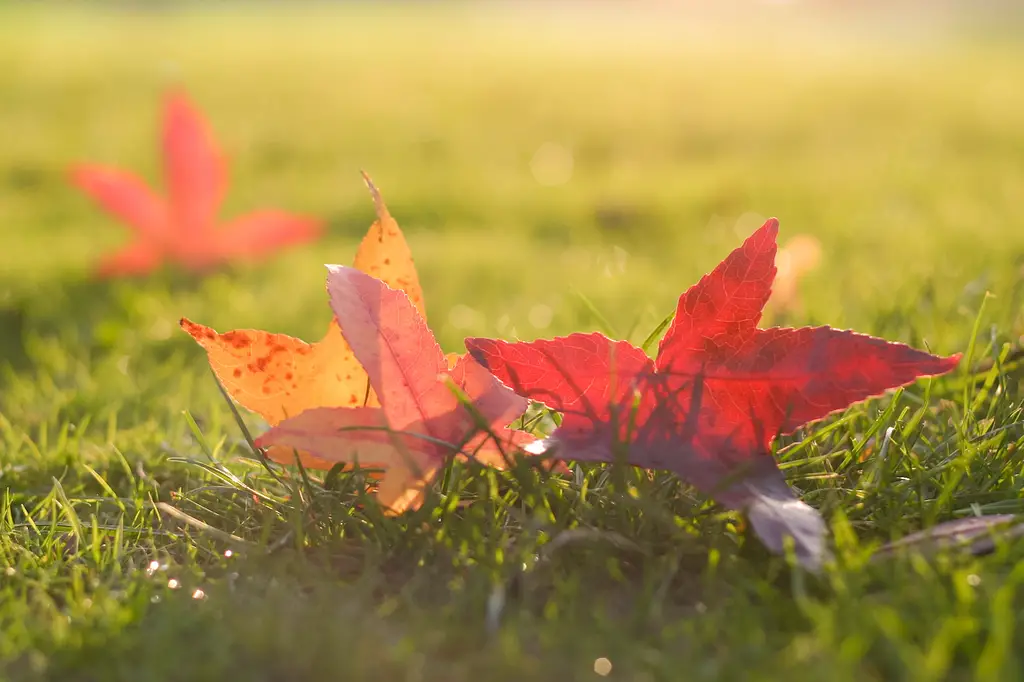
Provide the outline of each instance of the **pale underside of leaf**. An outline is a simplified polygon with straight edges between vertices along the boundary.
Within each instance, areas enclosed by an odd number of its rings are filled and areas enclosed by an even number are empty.
[[[795,559],[806,569],[817,573],[830,555],[826,547],[827,527],[817,510],[804,503],[788,485],[772,460],[768,459],[758,473],[747,476],[739,485],[744,489],[747,499],[742,505],[755,532],[769,550],[781,555],[791,541]]]
[[[444,355],[408,295],[355,268],[331,266],[327,278],[332,307],[347,339],[381,398],[381,409],[314,408],[281,423],[258,440],[272,458],[281,460],[289,448],[327,464],[352,462],[356,456],[386,470],[378,491],[380,502],[394,512],[419,504],[424,490],[441,466],[456,453],[484,462],[504,465],[503,447],[514,447],[530,439],[528,435],[499,427],[492,436],[487,431],[495,420],[511,421],[526,404],[470,358]],[[469,411],[456,396],[449,381],[473,404]],[[376,431],[364,428],[376,423]],[[486,431],[474,434],[478,425]]]
[[[525,411],[529,404],[527,399],[518,395],[500,382],[489,372],[469,355],[461,356],[449,353],[448,360],[452,380],[466,395],[474,408],[489,426],[505,426]],[[455,355],[456,361],[452,363],[452,355]]]
[[[680,463],[692,459],[692,454],[678,452],[664,468],[674,471],[693,485],[695,476],[703,484],[696,487],[711,493],[719,502],[732,509],[746,513],[755,532],[769,550],[778,554],[783,554],[790,541],[795,558],[803,568],[817,572],[829,555],[826,547],[827,527],[817,511],[799,499],[771,458],[767,455],[754,462],[743,472],[727,472],[714,466],[714,460],[707,461],[713,471],[689,467]],[[527,444],[524,448],[526,454],[578,461],[616,461],[611,449],[597,441],[588,444],[568,443],[555,435]],[[632,463],[628,448],[625,452],[624,463]]]

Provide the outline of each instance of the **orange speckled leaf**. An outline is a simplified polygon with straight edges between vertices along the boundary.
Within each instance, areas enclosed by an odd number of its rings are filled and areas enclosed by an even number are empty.
[[[423,298],[423,294],[410,249],[397,223],[390,214],[379,192],[367,175],[363,172],[363,177],[374,201],[377,218],[363,239],[357,252],[353,265],[357,269],[362,271],[382,281],[392,288],[404,291],[425,321],[427,319]]]
[[[220,334],[208,327],[183,319],[180,324],[207,352],[212,369],[229,394],[241,405],[274,424],[314,407],[353,407],[363,405],[367,395],[368,378],[352,353],[333,320],[327,335],[318,343],[310,344],[291,336],[250,329],[236,330]]]
[[[183,318],[180,324],[206,351],[212,369],[225,389],[238,404],[260,415],[272,425],[316,407],[378,406],[378,402],[370,389],[367,375],[344,339],[336,319],[332,319],[322,340],[312,344],[290,336],[257,330],[238,330],[221,333]],[[422,316],[426,317],[422,292],[409,248],[401,231],[369,177],[363,174],[375,204],[377,219],[370,228],[357,251],[354,264],[356,268],[381,279],[392,287],[404,290]],[[292,453],[288,453],[286,464],[293,461]],[[317,466],[313,461],[303,461],[311,466]]]

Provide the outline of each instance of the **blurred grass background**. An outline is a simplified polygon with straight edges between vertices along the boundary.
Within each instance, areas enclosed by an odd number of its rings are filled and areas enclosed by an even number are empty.
[[[160,184],[156,143],[160,93],[170,84],[184,85],[208,116],[233,166],[226,214],[271,205],[324,217],[331,227],[325,241],[233,279],[227,297],[204,291],[206,311],[183,299],[174,310],[220,325],[267,325],[312,336],[323,326],[323,262],[347,262],[372,215],[358,169],[369,171],[408,234],[425,280],[429,312],[447,348],[455,348],[464,334],[517,333],[525,337],[570,330],[589,321],[567,290],[581,289],[624,333],[636,323],[648,328],[669,309],[675,296],[769,214],[782,219],[782,240],[799,232],[812,234],[824,244],[825,265],[808,280],[808,320],[871,328],[878,306],[916,305],[923,286],[933,287],[938,310],[948,309],[970,282],[983,275],[1007,289],[1024,254],[1022,226],[1024,65],[1017,43],[985,41],[955,26],[797,21],[791,8],[762,6],[751,16],[706,16],[690,21],[686,12],[461,6],[348,4],[297,9],[231,5],[216,10],[124,9],[5,9],[0,28],[0,211],[3,288],[21,292],[41,282],[82,278],[93,259],[128,235],[68,187],[63,170],[74,160],[119,164]],[[937,321],[921,320],[921,333],[947,348],[962,339]],[[537,304],[551,308],[550,328],[529,323]]]
[[[130,403],[147,416],[146,390],[162,396],[171,415],[196,404],[191,379],[201,377],[201,395],[216,399],[201,354],[175,326],[183,315],[220,328],[257,327],[318,339],[328,319],[322,263],[349,262],[373,212],[358,170],[369,171],[408,236],[424,282],[429,320],[446,350],[461,350],[464,335],[543,336],[603,326],[612,334],[641,340],[671,308],[676,297],[769,215],[781,218],[783,242],[802,232],[822,243],[822,265],[801,283],[803,306],[783,321],[850,327],[947,352],[963,349],[985,290],[998,291],[986,318],[1012,338],[1024,332],[1024,220],[1019,209],[1024,198],[1024,56],[1011,12],[953,11],[947,5],[901,4],[855,10],[838,3],[724,3],[711,10],[694,5],[299,4],[206,6],[137,3],[86,8],[69,5],[0,7],[0,324],[0,354],[31,387],[6,390],[6,414],[35,424],[57,416],[68,402],[113,412]],[[326,219],[324,240],[261,265],[197,280],[171,273],[142,282],[91,283],[88,270],[98,255],[129,238],[127,232],[68,186],[66,168],[84,159],[132,169],[161,188],[158,143],[161,93],[171,85],[184,86],[208,117],[232,168],[224,216],[270,205]]]
[[[328,320],[323,263],[349,263],[374,214],[358,170],[370,172],[410,241],[424,284],[429,319],[446,351],[461,350],[464,335],[549,336],[606,325],[614,335],[640,340],[671,310],[676,298],[768,216],[780,217],[782,243],[801,233],[821,242],[822,263],[801,282],[802,307],[768,312],[768,322],[846,326],[947,353],[965,350],[984,300],[981,343],[1016,340],[1024,331],[1024,35],[1016,3],[846,3],[584,4],[160,4],[0,5],[0,484],[21,507],[18,518],[65,519],[76,504],[84,516],[98,497],[135,499],[139,511],[121,544],[94,533],[89,559],[65,556],[63,536],[18,529],[0,542],[4,560],[17,556],[18,578],[5,573],[0,657],[18,654],[15,670],[44,669],[51,650],[55,674],[101,663],[137,680],[146,663],[173,679],[183,670],[251,668],[270,680],[296,678],[296,665],[350,668],[367,677],[421,669],[423,653],[466,663],[442,679],[479,679],[479,670],[562,679],[581,677],[576,662],[614,649],[662,668],[667,680],[684,668],[712,680],[720,669],[771,675],[773,659],[822,679],[843,664],[850,679],[886,679],[887,669],[939,679],[952,660],[971,669],[981,640],[956,651],[956,633],[993,631],[991,662],[1013,653],[1013,620],[999,562],[983,573],[983,597],[964,589],[968,569],[916,565],[870,583],[857,566],[839,575],[827,607],[795,601],[759,561],[728,561],[726,579],[697,582],[708,547],[677,542],[654,514],[639,527],[682,552],[695,552],[697,568],[649,564],[661,588],[649,594],[657,618],[634,614],[631,627],[655,631],[654,645],[620,634],[625,618],[595,616],[603,562],[582,560],[536,616],[527,608],[495,649],[477,646],[490,576],[474,562],[489,560],[480,547],[505,537],[477,516],[452,526],[466,564],[445,568],[443,542],[434,566],[367,565],[380,581],[343,588],[353,608],[331,596],[339,570],[333,557],[316,579],[302,580],[306,551],[278,556],[283,596],[235,586],[226,557],[204,555],[192,539],[150,535],[154,512],[140,504],[152,493],[173,501],[213,480],[168,456],[201,457],[182,410],[190,410],[225,462],[236,463],[238,432],[197,347],[176,325],[182,315],[221,329],[252,326],[318,339]],[[94,283],[88,272],[96,257],[129,236],[66,183],[67,165],[84,159],[135,170],[159,187],[160,96],[171,85],[182,85],[207,116],[232,166],[225,216],[270,205],[327,219],[326,238],[257,266],[228,269],[203,280],[171,271],[143,280]],[[1018,510],[1013,444],[977,457],[998,473],[957,486],[959,472],[934,474],[958,497],[935,504],[941,512],[992,499]],[[871,530],[894,537],[920,522],[921,509],[905,507],[898,491],[852,503],[861,490],[831,491],[832,480],[808,485],[823,505],[842,499],[849,513],[892,520]],[[172,603],[163,577],[143,571],[158,540],[177,561],[170,573],[219,592],[204,612],[187,596]],[[635,530],[625,506],[595,504],[584,520],[602,528]],[[378,616],[402,599],[422,600],[422,615],[378,626]],[[236,515],[229,490],[209,512],[227,529],[252,519]],[[400,524],[381,524],[387,558],[406,557]],[[850,429],[863,449],[865,424],[880,425],[875,403],[857,409]],[[999,430],[1020,416],[1011,391],[995,396]],[[514,644],[517,633],[551,648],[543,668]],[[929,429],[957,430],[949,400],[925,420]],[[704,611],[657,601],[670,584]],[[424,577],[416,593],[393,576],[400,568]],[[54,476],[75,501],[57,511]],[[895,667],[858,662],[867,648]],[[221,561],[227,580],[198,574]],[[264,579],[258,562],[239,583]],[[716,520],[710,546],[726,537]],[[149,609],[163,594],[170,612]]]

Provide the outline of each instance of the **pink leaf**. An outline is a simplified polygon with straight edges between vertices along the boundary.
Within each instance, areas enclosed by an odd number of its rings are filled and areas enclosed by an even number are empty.
[[[500,469],[505,469],[510,457],[537,441],[533,435],[519,430],[492,427],[489,432],[481,432],[472,437],[463,448],[470,458],[484,465]]]
[[[507,424],[522,414],[528,406],[528,401],[505,386],[470,356],[465,355],[460,358],[451,372],[452,379],[464,392],[475,408],[488,423],[503,425]]]
[[[254,443],[259,447],[293,449],[326,463],[358,463],[363,467],[387,468],[402,463],[400,450],[404,448],[432,450],[433,446],[421,439],[390,433],[384,415],[379,408],[358,407],[354,408],[315,408],[284,420],[257,438]],[[272,456],[275,461],[288,461],[290,456]]]
[[[332,308],[347,342],[365,370],[392,427],[400,430],[416,424],[426,424],[436,416],[454,411],[458,400],[438,378],[447,374],[447,362],[432,333],[405,293],[391,288],[382,282],[352,267],[334,265],[328,267],[327,287]]]

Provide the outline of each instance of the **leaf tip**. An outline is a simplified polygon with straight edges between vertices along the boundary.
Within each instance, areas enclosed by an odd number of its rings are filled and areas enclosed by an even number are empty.
[[[766,248],[776,249],[779,230],[779,220],[774,217],[768,218],[745,242],[756,244],[761,248]]]
[[[378,218],[381,219],[389,215],[387,208],[379,191],[368,174],[363,169],[360,172],[373,200]]]
[[[358,280],[360,276],[364,276],[370,279],[375,279],[353,267],[337,264],[328,264],[326,267],[328,271],[327,280],[327,286],[329,291],[333,285],[349,285],[354,283],[352,279]]]
[[[213,340],[216,334],[212,329],[201,324],[196,323],[183,316],[179,321],[179,326],[195,340],[202,345]]]
[[[179,84],[174,84],[169,86],[164,90],[163,97],[163,104],[166,113],[186,111],[192,114],[192,103],[184,87]]]
[[[955,369],[959,364],[964,354],[959,352],[948,356],[934,356],[934,370],[924,375],[927,376],[938,376],[946,374]]]
[[[473,337],[468,337],[464,339],[464,344],[472,358],[479,364],[490,371],[489,365],[487,361],[487,356],[484,347],[487,343],[488,339]]]
[[[76,185],[81,185],[85,180],[89,172],[89,165],[82,163],[72,163],[66,167],[65,171],[68,181]]]
[[[816,510],[795,497],[790,489],[782,496],[757,494],[746,511],[754,531],[770,552],[781,555],[785,553],[787,538],[793,543],[793,550],[797,562],[807,570],[817,574],[830,555],[826,547],[827,525]]]

